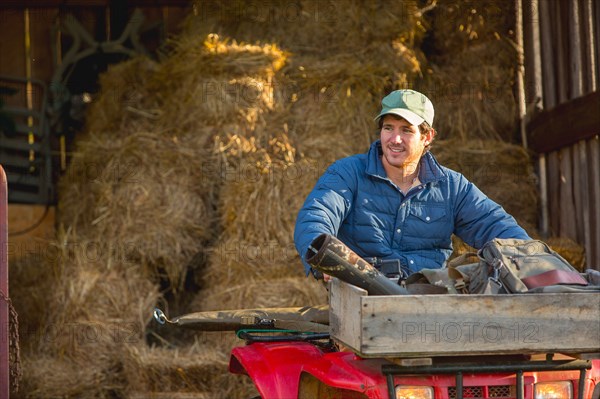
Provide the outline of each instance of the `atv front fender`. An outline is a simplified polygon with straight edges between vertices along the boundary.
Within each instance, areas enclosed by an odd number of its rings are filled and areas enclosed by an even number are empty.
[[[304,366],[322,357],[323,353],[319,348],[312,344],[299,342],[263,343],[256,342],[245,346],[234,348],[231,353],[229,371],[236,374],[246,374],[251,378],[262,398],[267,399],[296,398],[298,393],[298,387],[301,373]]]

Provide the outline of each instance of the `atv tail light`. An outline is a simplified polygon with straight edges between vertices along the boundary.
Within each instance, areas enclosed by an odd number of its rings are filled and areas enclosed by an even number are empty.
[[[573,399],[573,390],[572,385],[570,381],[558,381],[560,382],[555,382],[539,383],[535,384],[535,391],[534,399],[554,399],[558,398],[565,399]]]
[[[395,387],[395,395],[396,399],[433,399],[433,387],[417,386],[399,386],[401,385]]]

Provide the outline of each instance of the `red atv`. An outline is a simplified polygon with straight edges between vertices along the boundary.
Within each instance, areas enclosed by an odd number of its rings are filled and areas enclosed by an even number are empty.
[[[513,329],[514,318],[508,322],[504,320],[505,314],[486,316],[485,323],[478,326],[471,316],[447,325],[428,324],[427,320],[436,316],[431,310],[436,304],[428,304],[418,313],[410,312],[417,302],[448,301],[449,295],[367,296],[365,291],[334,279],[330,287],[331,305],[322,307],[221,311],[193,313],[168,320],[160,310],[155,311],[156,321],[204,331],[234,331],[247,344],[232,349],[229,366],[230,373],[249,375],[263,399],[304,398],[341,398],[452,399],[457,398],[598,399],[600,394],[600,360],[590,360],[595,354],[562,355],[571,351],[577,352],[588,335],[577,329],[580,319],[570,319],[575,326],[572,330],[562,328],[562,336],[555,337],[552,344],[558,351],[539,350],[540,345],[548,345],[548,334],[528,324],[519,331]],[[547,295],[538,295],[537,301],[548,307]],[[560,330],[561,315],[554,315],[557,327],[550,333]],[[488,298],[477,298],[484,309]],[[574,308],[568,317],[583,313]],[[406,307],[397,305],[398,301],[411,302]],[[394,313],[385,313],[393,302]],[[508,331],[505,340],[497,331]],[[584,305],[584,312],[597,304]],[[512,323],[509,330],[501,323]],[[413,314],[417,314],[420,321],[416,322]],[[598,321],[594,332],[598,335]],[[573,299],[562,297],[568,302]]]
[[[313,242],[314,254],[308,262],[322,272],[337,277],[329,284],[329,306],[320,307],[223,311],[195,313],[168,320],[160,310],[155,311],[156,321],[207,331],[235,331],[247,344],[232,350],[229,366],[230,372],[249,375],[263,399],[316,398],[460,399],[465,398],[570,399],[600,399],[600,359],[600,342],[600,297],[597,293],[565,292],[526,294],[432,294],[402,286],[356,255],[334,237],[323,235]],[[403,273],[399,269],[393,273],[397,277]]]

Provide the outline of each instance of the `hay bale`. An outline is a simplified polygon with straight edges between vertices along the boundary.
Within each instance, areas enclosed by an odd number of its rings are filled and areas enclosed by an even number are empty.
[[[75,234],[94,243],[117,258],[122,258],[139,263],[147,268],[146,275],[155,278],[165,275],[176,290],[180,287],[188,263],[206,241],[211,237],[214,214],[211,183],[203,174],[204,165],[210,157],[209,150],[199,148],[193,137],[169,137],[143,132],[105,142],[99,136],[89,135],[81,141],[67,173],[60,183],[60,221]]]
[[[155,347],[150,348],[145,345],[129,346],[124,361],[124,371],[128,384],[129,392],[205,392],[211,389],[209,383],[219,377],[221,373],[219,369],[225,368],[227,364],[227,355],[204,350],[204,348],[197,347],[170,349]]]
[[[195,1],[196,12],[187,19],[184,29],[184,35],[202,35],[212,32],[222,33],[249,42],[277,40],[283,47],[295,53],[312,54],[324,54],[353,53],[363,51],[366,44],[375,43],[403,35],[418,35],[423,33],[419,25],[421,14],[416,1],[393,2],[384,4],[365,0],[349,0],[330,2],[303,0],[292,3],[282,0],[271,0],[263,2],[259,8],[250,0],[233,2],[211,2]]]
[[[24,376],[26,397],[31,392],[52,393],[51,397],[60,396],[59,392],[79,397],[111,397],[111,392],[123,388],[124,384],[118,371],[123,347],[142,340],[144,330],[158,297],[158,288],[143,276],[138,265],[112,259],[109,253],[103,252],[90,241],[73,241],[66,235],[55,243],[56,256],[40,266],[50,271],[49,283],[53,288],[44,299],[44,318],[38,322],[40,327],[34,336],[30,336],[25,357],[40,356],[42,360],[31,367],[24,367]],[[52,371],[46,374],[37,372],[47,363]],[[72,373],[73,365],[86,369],[78,373]],[[34,286],[28,289],[33,291],[38,289]],[[73,378],[78,380],[71,384]]]
[[[415,87],[430,97],[436,108],[436,116],[435,127],[444,138],[452,139],[457,138],[464,140],[474,138],[512,142],[517,138],[517,110],[515,97],[512,90],[517,60],[514,44],[514,6],[513,2],[483,2],[476,0],[457,1],[451,0],[439,0],[434,8],[425,17],[425,24],[430,26],[427,42],[429,63],[423,78]]]
[[[177,88],[187,79],[195,79],[202,78],[202,74],[206,73],[212,76],[224,76],[232,78],[243,78],[251,76],[257,76],[272,77],[285,63],[287,54],[275,44],[250,44],[222,37],[217,34],[197,35],[184,34],[170,41],[170,50],[163,55],[159,68],[152,83],[160,86],[167,85]],[[174,94],[172,88],[164,91]]]
[[[234,285],[216,285],[202,289],[188,307],[192,311],[203,311],[225,309],[240,309],[270,307],[289,307],[319,305],[327,303],[327,292],[324,286],[312,278],[313,277],[266,277],[262,280],[253,280],[246,283]]]
[[[409,86],[420,72],[420,56],[413,48],[424,34],[419,28],[420,12],[414,0],[382,5],[367,1],[347,1],[324,4],[312,1],[300,1],[291,8],[289,3],[273,0],[265,4],[265,15],[260,17],[240,11],[245,9],[244,2],[217,4],[197,3],[195,14],[188,19],[184,35],[194,37],[203,36],[211,32],[222,32],[223,36],[233,36],[248,41],[272,41],[276,37],[281,46],[290,52],[288,65],[282,71],[284,76],[276,80],[275,100],[290,112],[289,133],[300,153],[311,158],[324,160],[329,163],[338,158],[365,151],[373,138],[372,133],[374,126],[371,116],[376,114],[380,100],[390,89]],[[269,25],[257,25],[257,18],[268,17]],[[323,53],[329,54],[325,59]]]
[[[203,125],[218,126],[234,123],[252,129],[259,121],[261,115],[273,107],[273,91],[275,74],[285,64],[287,55],[274,44],[254,45],[232,41],[210,33],[203,41],[198,36],[184,35],[173,42],[172,50],[163,59],[148,86],[152,92],[160,93],[160,105],[158,123],[164,126],[172,126],[173,121],[177,121],[177,129],[192,131]]]
[[[139,56],[120,63],[111,65],[105,73],[101,74],[99,79],[100,91],[92,102],[86,116],[86,130],[96,132],[103,132],[104,135],[121,136],[128,133],[128,127],[134,124],[147,121],[149,115],[153,115],[156,111],[156,94],[147,89],[151,77],[156,71],[157,66],[156,62],[144,56]]]
[[[574,267],[581,272],[585,271],[586,267],[585,254],[585,248],[570,238],[562,237],[551,237],[544,241],[552,248],[552,249],[558,253]]]
[[[57,282],[57,278],[50,263],[57,255],[56,248],[50,243],[38,241],[39,247],[34,247],[31,252],[25,256],[19,257],[9,264],[10,288],[10,297],[19,317],[20,350],[24,353],[30,350],[38,350],[37,346],[43,337],[43,328],[48,312],[48,299],[51,295]]]
[[[269,140],[266,146],[261,148],[256,141],[236,136],[231,137],[221,153],[229,169],[221,189],[219,205],[220,222],[224,238],[220,241],[226,241],[230,238],[248,241],[260,245],[274,240],[286,246],[293,234],[296,215],[310,190],[318,178],[320,171],[315,169],[315,162],[306,159],[295,161],[295,150],[285,135]]]
[[[181,398],[226,397],[230,398],[249,397],[257,394],[256,390],[248,378],[243,379],[228,375],[227,368],[229,351],[223,351],[219,348],[194,344],[187,347],[172,349],[160,347],[132,346],[128,348],[123,365],[125,378],[128,382],[128,397],[133,398],[140,397],[141,393],[147,394],[143,398]],[[175,396],[167,396],[175,393]]]
[[[302,266],[293,242],[290,237],[286,244],[274,239],[262,242],[239,239],[235,237],[228,237],[216,243],[210,248],[208,262],[199,275],[198,282],[201,287],[211,287],[216,285],[229,286],[255,281],[260,281],[269,285],[269,279],[283,277],[298,277],[302,275]]]
[[[54,356],[49,356],[37,353],[22,355],[23,378],[20,382],[19,392],[10,395],[13,397],[27,399],[50,398],[92,398],[107,399],[113,397],[123,386],[114,386],[111,381],[106,381],[106,374],[93,367],[89,367],[86,363],[75,362],[71,359],[67,359]]]
[[[28,258],[27,268],[16,272],[13,287],[19,301],[23,362],[23,397],[56,397],[64,395],[71,397],[110,397],[112,391],[122,388],[123,384],[118,373],[120,354],[124,345],[141,340],[152,309],[158,297],[158,288],[144,278],[137,265],[112,259],[91,241],[75,241],[67,235],[61,235],[58,240],[50,242],[37,257]],[[33,286],[22,284],[36,282]]]
[[[220,139],[217,150],[226,170],[221,190],[218,212],[220,216],[220,238],[210,247],[207,267],[201,272],[201,286],[220,284],[230,285],[273,277],[300,276],[302,268],[292,241],[296,215],[310,190],[321,173],[316,167],[316,162],[307,159],[295,160],[296,152],[285,135],[270,134],[274,137],[262,144],[253,138],[249,139],[235,135]]]
[[[471,140],[467,142],[456,139],[454,140],[436,140],[433,144],[432,153],[437,157],[441,164],[462,173],[488,196],[505,208],[507,212],[514,216],[518,222],[524,226],[535,226],[537,222],[537,208],[539,196],[536,184],[537,180],[533,170],[532,161],[528,152],[520,146],[498,141]]]
[[[489,50],[486,46],[468,49],[452,57],[453,62],[440,65],[432,65],[424,83],[417,89],[429,96],[435,106],[436,115],[434,125],[437,131],[443,138],[467,140],[474,139],[492,140],[512,142],[516,137],[517,106],[512,88],[513,70],[508,71],[491,62],[485,62],[482,53],[488,54]]]
[[[321,87],[304,89],[297,102],[293,104],[291,111],[294,116],[294,121],[290,126],[291,136],[297,144],[298,152],[308,158],[317,159],[324,164],[329,164],[338,159],[358,153],[366,152],[370,144],[376,137],[376,125],[372,118],[377,114],[380,98],[384,90],[382,84],[380,88],[371,90],[359,88],[352,89],[343,85],[334,86],[329,83]]]
[[[118,357],[123,345],[142,340],[145,326],[149,321],[153,307],[158,297],[158,289],[140,274],[138,269],[134,266],[115,265],[107,267],[106,261],[84,261],[75,260],[64,269],[52,295],[48,299],[48,307],[57,311],[49,313],[44,326],[47,332],[44,340],[40,342],[39,350],[45,353],[57,355],[78,361],[88,361],[90,367],[97,365],[100,369]]]

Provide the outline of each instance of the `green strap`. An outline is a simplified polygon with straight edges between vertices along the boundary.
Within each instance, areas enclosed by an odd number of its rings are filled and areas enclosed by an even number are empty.
[[[299,331],[295,330],[290,330],[270,329],[241,329],[236,332],[236,336],[241,339],[240,336],[241,333],[299,333]]]

